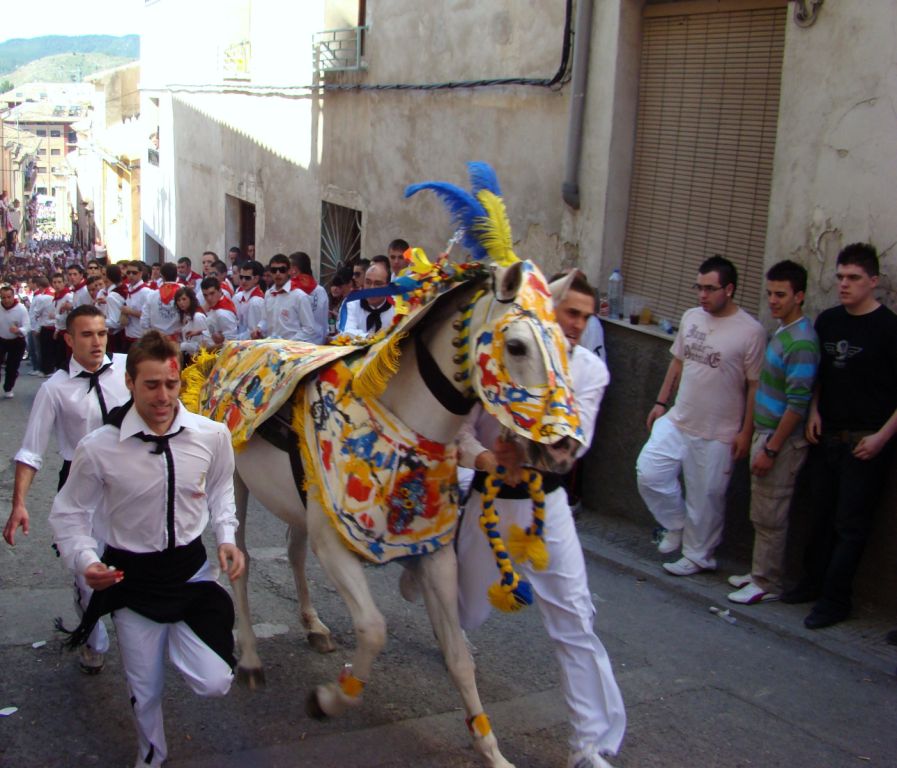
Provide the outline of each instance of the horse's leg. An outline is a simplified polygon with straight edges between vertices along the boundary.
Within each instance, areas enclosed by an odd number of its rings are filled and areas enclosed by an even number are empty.
[[[237,667],[237,682],[252,689],[265,686],[265,678],[262,664],[257,652],[257,641],[252,628],[252,622],[248,596],[248,583],[250,564],[250,558],[246,542],[246,522],[249,492],[239,473],[234,473],[234,485],[236,512],[238,523],[236,534],[236,543],[245,555],[245,570],[241,577],[233,583],[237,624],[238,642],[240,649],[240,656]]]
[[[434,553],[420,558],[416,574],[433,629],[442,650],[448,670],[461,696],[467,716],[467,724],[473,740],[473,746],[485,764],[491,768],[514,768],[501,753],[487,717],[484,713],[476,686],[474,661],[469,651],[461,629],[458,610],[457,561],[452,546],[445,546]]]
[[[322,654],[332,652],[335,648],[329,628],[321,621],[311,600],[306,573],[307,547],[307,529],[305,524],[291,524],[288,531],[288,558],[292,568],[298,596],[300,609],[300,619],[307,633],[307,640],[312,649]]]
[[[345,666],[337,682],[317,686],[308,699],[308,714],[314,717],[336,716],[361,703],[362,692],[371,672],[373,662],[386,642],[386,622],[375,605],[360,560],[348,550],[318,504],[309,498],[308,521],[312,548],[325,571],[345,602],[352,618],[357,644],[351,664]]]

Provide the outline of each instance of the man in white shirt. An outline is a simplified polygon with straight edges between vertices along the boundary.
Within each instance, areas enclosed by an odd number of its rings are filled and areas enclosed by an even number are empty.
[[[66,274],[72,295],[70,299],[70,306],[66,309],[70,310],[78,306],[91,303],[91,299],[87,290],[86,275],[84,267],[77,263],[71,263],[66,268]]]
[[[124,356],[117,355],[112,360],[105,354],[107,338],[105,321],[99,308],[87,305],[74,309],[69,315],[65,340],[73,352],[67,370],[58,370],[40,387],[35,398],[21,446],[15,457],[15,476],[11,511],[2,535],[8,544],[14,546],[16,529],[21,528],[24,535],[29,535],[30,518],[26,505],[27,496],[35,475],[42,467],[45,454],[52,434],[63,461],[58,488],[65,484],[77,444],[84,436],[104,423],[110,410],[128,401],[129,396],[124,379]],[[102,624],[98,624],[81,656],[81,669],[90,674],[98,672],[103,666],[103,655],[109,648],[108,636]],[[76,579],[79,594],[76,603],[80,609],[85,608],[91,594],[83,579]]]
[[[29,310],[29,317],[33,342],[34,358],[32,362],[33,370],[32,375],[45,377],[53,372],[53,361],[44,359],[45,351],[49,346],[43,338],[48,334],[51,340],[54,329],[52,314],[52,301],[53,293],[49,286],[49,281],[44,277],[34,277],[33,282],[33,293]]]
[[[748,456],[753,430],[753,404],[767,343],[764,328],[733,301],[738,279],[735,265],[721,256],[712,256],[700,265],[695,285],[700,305],[685,312],[671,350],[673,356],[656,402],[646,421],[651,434],[636,462],[638,489],[647,507],[665,531],[657,550],[666,555],[681,549],[681,559],[663,564],[664,570],[675,576],[685,577],[716,568],[715,550],[721,541],[724,525],[726,492],[734,461]],[[683,474],[686,498],[678,480]]]
[[[187,257],[182,257],[177,260],[177,274],[178,272],[177,282],[183,285],[193,288],[195,292],[199,295],[202,276],[192,270],[192,261]]]
[[[592,628],[595,614],[582,550],[560,476],[543,473],[545,496],[544,540],[549,554],[548,567],[538,572],[527,564],[514,564],[522,576],[531,584],[544,625],[553,642],[561,673],[561,683],[571,726],[569,768],[610,768],[603,754],[617,754],[626,728],[625,708],[606,650]],[[457,536],[459,596],[459,616],[463,629],[473,631],[490,616],[489,588],[496,576],[495,562],[487,538],[479,526],[486,475],[495,473],[499,464],[506,469],[506,482],[494,504],[501,520],[499,527],[506,541],[512,523],[525,529],[532,523],[533,509],[526,485],[516,485],[523,455],[518,443],[500,441],[500,423],[478,405],[468,418],[458,435],[460,465],[478,469]],[[585,453],[593,435],[600,403],[610,378],[603,360],[578,345],[588,315],[594,312],[594,290],[583,277],[577,276],[556,306],[557,319],[569,343],[570,371],[580,421],[586,441],[579,454]]]
[[[78,648],[99,617],[112,612],[137,729],[137,765],[162,766],[168,753],[163,724],[164,649],[189,686],[200,696],[224,696],[233,679],[233,606],[229,594],[216,583],[213,566],[207,561],[201,535],[211,524],[217,543],[218,565],[233,580],[244,571],[244,557],[234,542],[236,520],[233,485],[234,457],[227,427],[190,412],[178,401],[180,386],[179,348],[156,331],[149,331],[129,349],[125,381],[133,400],[110,414],[110,423],[80,441],[72,463],[71,478],[56,497],[49,519],[60,554],[68,567],[85,578],[94,593],[80,625],[71,633],[66,645]],[[107,544],[102,550],[93,534],[95,528],[103,531]]]
[[[218,346],[237,337],[238,330],[236,309],[233,303],[223,292],[219,280],[215,277],[205,277],[201,283],[202,293],[205,301],[208,329],[210,337],[214,345]]]
[[[160,265],[160,272],[163,282],[157,289],[149,293],[141,313],[141,327],[143,332],[154,329],[169,337],[173,337],[179,334],[181,326],[180,314],[175,302],[175,294],[182,287],[177,281],[177,270],[174,264],[168,262]]]
[[[154,292],[144,282],[142,276],[142,262],[136,261],[126,263],[125,274],[127,285],[127,297],[120,311],[120,316],[123,330],[122,347],[125,352],[143,334],[141,319],[144,306]]]
[[[285,254],[277,254],[268,262],[274,285],[266,292],[265,299],[266,317],[269,337],[316,343],[317,331],[311,309],[310,301],[302,290],[292,291],[290,284],[290,261]]]
[[[293,290],[300,289],[308,296],[310,302],[313,316],[318,333],[317,344],[324,344],[327,336],[328,325],[329,298],[325,288],[318,283],[313,276],[310,257],[306,252],[295,252],[290,255],[291,269],[291,286]]]
[[[3,285],[0,289],[0,367],[5,367],[5,377],[3,385],[3,398],[10,399],[14,396],[13,391],[18,375],[19,368],[25,352],[26,346],[25,336],[30,332],[30,322],[27,309],[18,299],[13,288],[8,285]]]
[[[390,264],[391,278],[394,281],[411,262],[406,258],[406,253],[410,246],[406,240],[399,238],[390,242],[387,251],[387,255]]]
[[[121,318],[121,311],[127,298],[128,290],[127,283],[123,281],[122,269],[117,265],[108,265],[105,270],[106,284],[106,293],[99,305],[105,315],[108,334],[108,344],[107,348],[110,353],[120,351],[123,347],[123,335],[122,322],[127,322],[127,318]]]
[[[346,321],[341,332],[354,336],[368,336],[390,327],[393,321],[394,309],[387,296],[356,300],[348,300],[346,307]],[[374,257],[365,275],[363,288],[367,289],[384,287],[389,284],[389,271],[388,262],[382,257]]]
[[[237,311],[238,327],[236,339],[263,338],[267,333],[267,324],[265,316],[265,301],[264,294],[258,285],[264,271],[263,265],[256,261],[246,261],[239,269],[239,289],[235,294],[233,300]]]

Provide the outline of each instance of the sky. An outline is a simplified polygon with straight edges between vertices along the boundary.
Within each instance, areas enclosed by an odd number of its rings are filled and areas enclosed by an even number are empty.
[[[0,42],[13,38],[29,38],[47,35],[73,35],[102,34],[115,35],[138,34],[140,17],[145,0],[45,0],[39,0],[39,13],[23,12],[4,14],[0,32]]]

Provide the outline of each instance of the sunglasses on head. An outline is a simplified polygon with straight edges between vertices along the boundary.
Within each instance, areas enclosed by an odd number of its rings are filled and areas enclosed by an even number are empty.
[[[290,269],[286,266],[272,266],[268,269],[273,273],[285,273]]]

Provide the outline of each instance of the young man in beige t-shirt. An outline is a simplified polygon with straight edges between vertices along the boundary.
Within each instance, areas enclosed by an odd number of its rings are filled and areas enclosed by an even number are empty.
[[[651,435],[636,461],[639,493],[658,522],[666,531],[657,549],[665,555],[683,548],[680,560],[664,564],[664,569],[675,576],[688,576],[717,567],[713,553],[722,539],[726,491],[734,460],[748,456],[753,426],[753,399],[763,361],[766,339],[764,328],[733,301],[738,278],[734,264],[720,256],[713,256],[700,265],[695,286],[701,306],[685,311],[671,351],[673,356],[656,402],[646,419]],[[684,500],[679,478],[682,472],[688,497]]]

